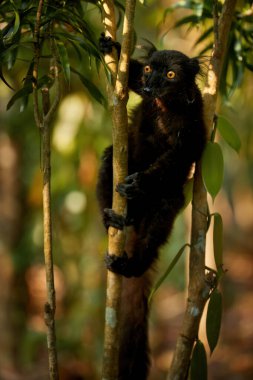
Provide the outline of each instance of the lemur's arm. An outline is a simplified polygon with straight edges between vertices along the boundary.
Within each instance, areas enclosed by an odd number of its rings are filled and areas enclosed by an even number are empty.
[[[143,72],[143,64],[140,62],[134,59],[130,59],[129,68],[129,74],[128,87],[133,91],[141,95],[140,89],[141,87],[141,80]],[[100,50],[103,54],[107,54],[112,52],[112,48],[115,47],[117,51],[118,58],[120,57],[121,47],[120,43],[118,42],[113,41],[110,37],[106,37],[104,33],[102,33],[99,39],[99,46]]]
[[[133,173],[125,178],[124,182],[118,184],[116,188],[119,193],[126,198],[131,199],[144,195],[148,195],[163,189],[164,184],[168,183],[168,178],[172,179],[171,184],[181,184],[183,178],[187,177],[191,165],[199,159],[203,150],[205,143],[205,135],[204,130],[197,135],[193,131],[183,138],[179,138],[177,144],[156,159],[145,171]],[[195,146],[194,150],[192,150],[192,146]]]
[[[178,158],[170,152],[167,152],[161,156],[146,170],[141,172],[137,172],[130,175],[125,178],[124,182],[120,183],[116,186],[116,190],[123,196],[129,199],[135,198],[139,196],[147,195],[153,193],[153,190],[157,191],[157,189],[162,188],[163,182],[167,182],[169,177],[173,178],[176,183],[177,179],[177,176],[181,176]],[[185,164],[182,159],[182,165],[186,165]]]

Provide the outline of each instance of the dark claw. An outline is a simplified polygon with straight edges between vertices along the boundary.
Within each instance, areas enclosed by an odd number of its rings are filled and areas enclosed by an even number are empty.
[[[140,173],[136,172],[137,173],[134,173],[126,177],[125,180],[126,183],[137,182],[139,177],[140,177]]]
[[[105,261],[107,269],[115,273],[123,275],[126,277],[131,277],[131,275],[129,272],[128,267],[129,259],[125,251],[122,256],[115,256],[117,255],[107,253],[105,257]]]
[[[116,191],[119,192],[120,195],[128,199],[133,199],[135,196],[135,190],[133,186],[127,184],[121,183],[116,186]]]
[[[104,56],[105,54],[109,54],[112,52],[112,48],[115,47],[119,57],[120,53],[120,50],[121,48],[119,43],[112,40],[112,38],[108,36],[105,36],[105,33],[101,33],[101,35],[99,39],[99,48],[102,54],[103,52]]]
[[[139,173],[135,173],[126,177],[123,183],[119,183],[116,187],[116,191],[122,196],[128,199],[132,199],[137,197],[142,194],[143,194],[143,192],[140,185],[141,174]]]
[[[126,221],[125,217],[114,212],[114,210],[107,208],[105,208],[104,211],[104,223],[106,228],[108,228],[111,226],[116,228],[120,230],[123,230],[124,226],[126,225]]]

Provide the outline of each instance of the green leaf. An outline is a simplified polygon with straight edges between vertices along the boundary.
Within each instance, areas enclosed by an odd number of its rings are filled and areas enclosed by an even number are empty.
[[[26,98],[33,92],[32,79],[31,77],[29,81],[27,77],[25,83],[25,85],[20,90],[16,92],[12,98],[10,100],[7,105],[7,110],[9,110],[17,100],[22,99],[22,104],[26,103]],[[45,85],[50,86],[51,86],[53,82],[51,77],[44,75],[38,81],[38,89]],[[22,110],[22,105],[21,107],[21,112]]]
[[[33,90],[32,85],[32,84],[25,86],[15,93],[13,97],[10,100],[7,105],[7,110],[9,110],[17,100],[21,98],[25,98],[30,94],[31,94]]]
[[[241,147],[241,143],[240,138],[236,130],[230,122],[225,118],[221,116],[219,116],[218,120],[217,127],[220,133],[223,138],[229,145],[231,147],[237,152],[239,152]]]
[[[11,89],[14,90],[13,86],[12,88],[11,86],[6,80],[3,74],[2,67],[0,63],[0,78],[5,84],[7,86]]]
[[[20,25],[20,18],[19,14],[17,10],[14,10],[15,14],[15,18],[14,25],[12,32],[12,36],[13,36],[18,32]]]
[[[28,70],[24,79],[24,84],[23,88],[31,86],[33,79],[33,73],[34,65],[34,61],[32,61],[29,66],[28,69]],[[23,112],[26,108],[28,104],[29,100],[30,93],[26,94],[28,95],[22,96],[20,104],[20,112]]]
[[[213,46],[213,42],[211,42],[211,43],[207,45],[199,52],[199,56],[200,56],[204,55],[207,51],[211,50]]]
[[[66,81],[69,86],[70,83],[70,67],[68,55],[67,49],[65,47],[64,43],[60,41],[57,41],[57,45],[59,54],[60,60],[64,75]]]
[[[13,0],[10,0],[11,3],[14,11],[15,17],[5,28],[7,33],[4,33],[4,38],[5,44],[9,43],[11,42],[13,38],[19,30],[20,26],[20,16]]]
[[[202,173],[205,186],[207,190],[214,200],[220,189],[222,184],[223,178],[224,167],[224,163],[222,151],[220,146],[218,143],[208,142],[203,154],[202,161]]]
[[[212,26],[206,30],[197,40],[195,43],[195,47],[196,46],[200,43],[202,42],[210,36],[213,31],[213,26]]]
[[[178,27],[186,24],[197,25],[200,21],[200,17],[196,15],[189,15],[191,16],[187,16],[183,18],[176,22],[175,27]]]
[[[108,105],[107,104],[107,102],[105,98],[98,88],[98,87],[94,85],[91,81],[79,72],[72,67],[71,66],[71,71],[78,75],[80,79],[83,84],[94,98],[96,100],[101,104],[104,106]]]
[[[182,255],[184,251],[187,246],[189,247],[191,246],[187,243],[186,242],[180,249],[169,265],[169,266],[165,272],[160,278],[152,289],[149,296],[148,302],[150,303],[152,298],[154,294],[158,289],[170,273],[175,266]]]
[[[198,340],[194,347],[191,361],[190,376],[191,380],[207,380],[207,361],[205,348],[203,344],[200,340]]]
[[[186,208],[192,200],[193,190],[193,178],[192,178],[188,180],[184,186],[184,195],[185,199],[184,208]]]
[[[217,344],[219,336],[221,323],[222,313],[222,298],[221,293],[216,290],[215,289],[211,295],[210,300],[208,306],[206,322],[206,328],[207,338],[211,353],[212,354]]]
[[[221,215],[215,212],[214,217],[213,236],[213,243],[214,255],[216,266],[218,272],[222,269],[223,259],[223,223]]]

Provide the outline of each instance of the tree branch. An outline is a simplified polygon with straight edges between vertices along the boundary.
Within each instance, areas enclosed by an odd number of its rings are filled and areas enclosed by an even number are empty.
[[[42,94],[42,102],[43,114],[41,127],[42,139],[43,178],[43,205],[44,227],[44,256],[46,272],[47,294],[48,302],[45,303],[44,314],[45,322],[48,328],[47,335],[50,380],[59,380],[56,340],[55,325],[55,313],[56,305],[54,279],[53,257],[52,244],[52,227],[51,204],[51,138],[50,123],[53,116],[59,103],[60,97],[59,72],[57,63],[56,50],[51,36],[50,44],[51,52],[53,57],[50,69],[54,78],[55,86],[55,97],[52,105],[50,104],[49,89],[48,87],[43,87],[41,92]],[[52,29],[52,25],[50,25],[50,29]]]
[[[112,130],[113,146],[113,189],[115,189],[116,184],[123,181],[127,174],[128,128],[128,122],[126,105],[128,98],[128,91],[127,87],[128,81],[128,70],[132,38],[133,24],[135,5],[135,0],[127,0],[123,26],[123,36],[121,54],[119,64],[117,69],[116,51],[106,57],[106,61],[112,74],[112,85],[108,91],[108,95],[113,105],[112,110],[113,126]],[[116,380],[118,375],[118,355],[119,351],[118,342],[119,310],[120,304],[122,277],[109,271],[107,277],[107,293],[105,323],[104,353],[103,362],[102,379]],[[123,253],[125,241],[125,232],[110,227],[108,233],[108,252],[119,256]],[[110,36],[115,40],[116,34],[116,30],[114,10],[114,6],[112,0],[103,0],[102,3],[104,15],[104,23],[106,34]],[[116,213],[124,215],[126,211],[126,199],[122,198],[118,193],[114,191],[113,196],[113,208]]]
[[[37,11],[36,16],[34,31],[34,58],[33,79],[33,90],[34,110],[34,114],[35,122],[38,128],[41,128],[41,124],[42,118],[39,108],[38,93],[37,85],[38,81],[38,73],[40,54],[40,28],[42,12],[44,1],[45,0],[40,0],[39,3]]]
[[[37,85],[38,81],[39,63],[41,46],[40,45],[40,31],[41,19],[44,1],[40,0],[37,11],[34,34],[34,67],[33,74],[34,80],[33,84],[34,114],[36,125],[40,129],[42,136],[42,150],[43,172],[43,213],[44,235],[44,255],[46,275],[47,293],[47,301],[44,308],[44,317],[47,328],[47,337],[49,368],[49,375],[51,380],[59,380],[56,343],[55,324],[55,309],[56,307],[55,294],[53,262],[52,243],[52,229],[51,206],[51,154],[50,131],[50,122],[56,110],[60,97],[59,76],[58,72],[57,59],[55,51],[54,43],[51,36],[50,46],[53,58],[52,61],[52,75],[54,79],[56,92],[54,101],[51,107],[50,103],[49,88],[45,86],[41,89],[42,101],[42,112],[39,108],[39,99]],[[48,26],[51,30],[52,25]]]
[[[44,233],[44,256],[46,273],[47,295],[48,302],[45,305],[44,312],[45,322],[48,328],[47,335],[50,380],[55,380],[59,379],[58,371],[56,343],[55,326],[54,318],[56,305],[55,298],[54,276],[53,265],[52,242],[52,228],[51,205],[51,155],[50,132],[50,126],[45,120],[45,115],[49,113],[50,107],[49,92],[48,88],[43,88],[42,91],[43,118],[41,131],[42,135],[42,148],[43,170],[43,211]]]
[[[194,181],[192,212],[192,222],[191,245],[189,271],[189,278],[188,299],[181,332],[177,340],[176,348],[168,377],[168,380],[185,380],[188,373],[193,345],[198,336],[199,325],[202,315],[204,307],[209,296],[210,286],[205,279],[205,249],[208,211],[207,206],[207,195],[203,183],[201,172],[201,163],[197,162]],[[211,131],[215,114],[221,72],[229,37],[229,33],[236,4],[236,0],[225,0],[218,25],[214,25],[215,35],[215,42],[212,55],[209,66],[205,86],[203,91],[204,103],[204,113],[205,123],[208,131]],[[214,16],[214,22],[217,18]]]

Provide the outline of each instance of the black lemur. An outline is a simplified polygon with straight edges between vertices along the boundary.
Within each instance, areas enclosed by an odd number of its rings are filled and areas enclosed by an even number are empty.
[[[129,124],[129,154],[128,158],[129,172],[123,183],[119,183],[116,188],[120,195],[127,198],[127,216],[116,215],[112,210],[112,145],[105,149],[99,174],[97,189],[98,198],[105,225],[127,230],[127,241],[123,257],[117,257],[111,252],[106,255],[106,264],[108,269],[124,276],[121,306],[119,376],[119,380],[146,380],[148,375],[149,357],[147,326],[148,308],[147,298],[150,291],[152,273],[151,268],[158,256],[158,250],[167,240],[171,232],[174,220],[184,204],[184,195],[183,190],[193,163],[200,159],[206,140],[206,131],[203,119],[203,106],[201,94],[195,82],[196,76],[200,71],[199,61],[195,58],[189,58],[181,52],[173,50],[156,51],[152,46],[144,61],[130,60],[129,73],[129,89],[142,96],[142,102],[134,110],[132,119]],[[114,45],[120,52],[120,45],[103,35],[100,39],[100,48],[105,53],[110,52]]]

